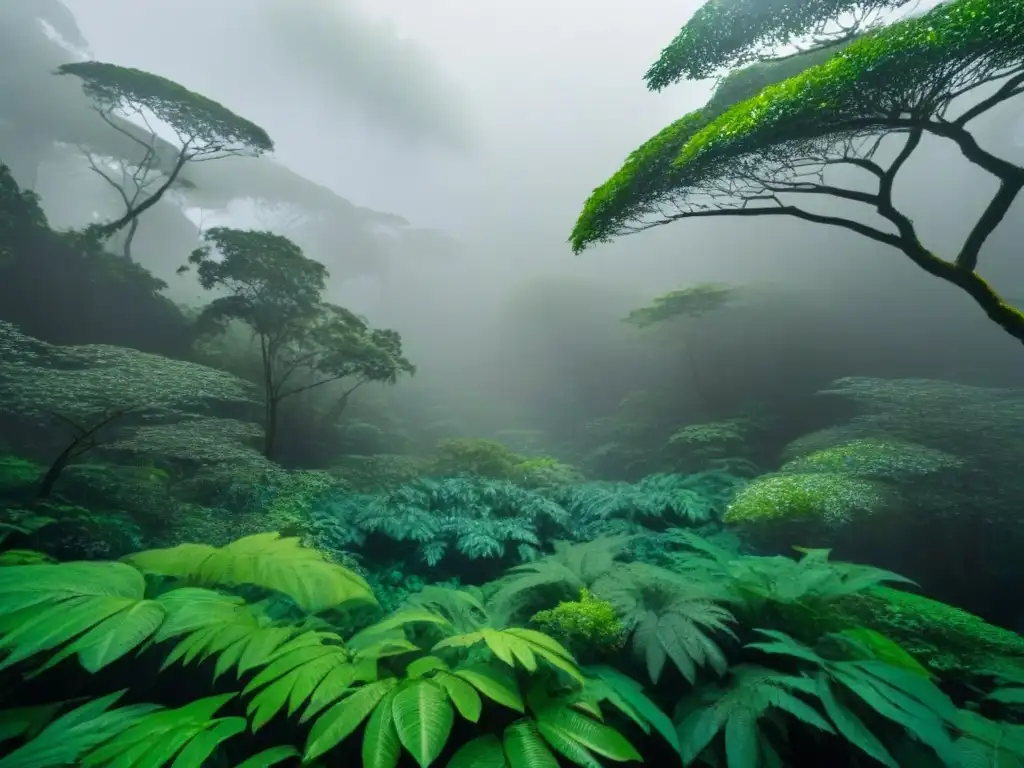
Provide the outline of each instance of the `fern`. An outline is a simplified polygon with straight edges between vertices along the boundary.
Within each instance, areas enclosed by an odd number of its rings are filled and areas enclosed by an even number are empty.
[[[317,612],[349,603],[377,604],[368,584],[351,570],[329,562],[316,550],[302,547],[297,538],[281,538],[277,533],[264,533],[245,537],[220,548],[199,544],[183,544],[167,549],[150,550],[129,556],[127,560],[143,571],[187,580],[201,585],[254,585],[286,594],[306,611]]]
[[[688,583],[669,571],[644,564],[631,564],[615,570],[594,583],[593,591],[616,607],[632,636],[634,652],[645,662],[651,681],[657,684],[667,661],[671,660],[680,672],[692,685],[699,667],[708,666],[720,675],[724,675],[729,665],[723,653],[713,638],[715,634],[734,635],[729,625],[736,621],[730,612],[715,602],[719,595],[703,586]]]
[[[586,539],[622,530],[633,532],[656,523],[663,525],[698,525],[713,520],[722,512],[735,489],[742,481],[738,478],[718,472],[707,472],[690,475],[672,474],[652,474],[634,484],[619,482],[595,482],[566,487],[554,495],[574,517],[573,538]]]
[[[831,561],[828,549],[802,549],[800,560],[779,556],[761,556],[743,555],[718,547],[706,540],[687,532],[677,532],[675,539],[702,554],[688,554],[675,560],[675,570],[701,580],[714,579],[732,594],[732,600],[743,605],[749,613],[758,614],[766,604],[781,606],[797,606],[813,615],[819,615],[831,604],[841,599],[887,583],[915,583],[909,579],[889,571],[871,566]]]
[[[629,536],[601,538],[591,542],[574,544],[563,542],[554,542],[555,553],[539,560],[510,569],[505,577],[496,583],[490,601],[491,613],[499,623],[506,623],[514,616],[526,617],[535,614],[539,609],[552,606],[562,601],[575,599],[582,589],[590,588],[596,580],[607,574],[616,564],[630,542]]]
[[[433,568],[455,551],[470,559],[498,559],[510,556],[517,561],[532,560],[538,555],[543,540],[563,529],[569,517],[561,506],[542,495],[519,487],[509,482],[479,477],[452,477],[438,480],[424,479],[403,485],[375,496],[334,497],[315,511],[315,525],[319,539],[331,550],[364,544],[369,534],[378,533],[395,541],[416,543],[419,561]]]

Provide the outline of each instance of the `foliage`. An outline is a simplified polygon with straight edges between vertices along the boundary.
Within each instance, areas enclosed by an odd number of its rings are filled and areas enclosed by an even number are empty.
[[[650,306],[632,310],[624,321],[639,328],[644,328],[681,317],[695,318],[716,310],[728,303],[733,297],[735,289],[729,286],[713,284],[702,284],[676,290],[655,298]]]
[[[831,52],[836,45],[849,39],[878,20],[880,12],[906,5],[909,0],[817,0],[805,3],[777,0],[767,3],[755,3],[748,0],[729,0],[725,2],[706,3],[693,16],[645,75],[650,90],[660,90],[682,79],[703,79],[722,69],[774,58],[762,52],[764,48],[779,48],[792,45],[804,36],[811,36],[813,47]],[[807,51],[802,45],[797,51]]]
[[[465,474],[495,479],[512,481],[528,488],[552,488],[581,481],[582,477],[578,470],[551,457],[541,456],[531,457],[517,453],[503,443],[496,440],[477,438],[449,438],[438,442],[432,473],[440,476]]]
[[[80,78],[84,92],[94,103],[97,112],[112,129],[124,133],[125,129],[113,119],[117,116],[141,118],[149,128],[148,120],[152,117],[171,128],[177,136],[176,156],[161,158],[157,152],[158,144],[154,138],[140,164],[148,171],[162,166],[167,179],[141,203],[125,197],[126,213],[115,221],[100,227],[102,234],[112,234],[132,222],[159,201],[175,182],[185,164],[191,161],[205,161],[238,154],[259,155],[273,150],[274,143],[262,128],[235,114],[220,104],[161,76],[135,69],[97,61],[61,64],[55,72],[59,75],[70,75]]]
[[[598,653],[619,648],[624,643],[625,628],[612,604],[606,600],[595,598],[588,589],[582,587],[577,601],[562,601],[554,608],[537,612],[529,620],[547,634],[558,639],[571,649],[594,649]]]
[[[19,333],[12,325],[0,322],[0,392],[4,410],[43,426],[52,421],[72,434],[41,484],[47,492],[66,463],[105,443],[121,450],[204,460],[249,460],[251,455],[242,448],[232,449],[232,442],[245,434],[248,426],[232,420],[202,419],[203,415],[218,407],[243,406],[253,402],[252,386],[225,372],[192,363],[120,347],[101,345],[62,346],[50,345]]]
[[[428,473],[430,462],[420,457],[398,454],[375,454],[366,456],[348,455],[339,458],[336,464],[331,468],[331,473],[352,490],[359,493],[369,493],[404,484]]]
[[[0,157],[0,306],[4,306],[3,319],[19,326],[24,333],[58,344],[90,343],[98,340],[178,357],[187,352],[191,339],[189,325],[179,308],[158,292],[167,285],[142,268],[105,251],[98,243],[73,232],[60,232],[51,228],[35,193],[19,189],[10,171]],[[134,318],[132,323],[124,323],[125,315]],[[45,294],[47,302],[37,301]]]
[[[722,521],[732,524],[766,524],[782,522],[822,522],[829,526],[837,526],[884,508],[888,501],[885,488],[874,482],[836,472],[826,473],[795,472],[791,474],[763,475],[739,492],[726,511]]]
[[[636,532],[642,527],[696,525],[714,520],[724,511],[729,499],[742,481],[736,477],[722,472],[704,472],[690,475],[666,474],[650,475],[633,484],[599,481],[564,487],[553,492],[553,497],[566,508],[572,517],[571,539],[586,540],[604,534],[627,531]]]
[[[207,244],[193,252],[181,272],[195,266],[200,284],[208,290],[219,289],[228,293],[205,306],[196,323],[207,332],[222,332],[230,321],[239,321],[250,327],[259,341],[264,402],[265,455],[273,457],[280,403],[287,398],[346,379],[345,389],[337,394],[343,404],[354,391],[370,382],[394,384],[402,374],[414,374],[415,368],[403,355],[400,335],[391,329],[371,329],[363,319],[346,309],[324,302],[322,296],[326,286],[327,268],[304,255],[299,247],[287,238],[268,231],[247,231],[218,227],[203,234]]]
[[[667,717],[627,678],[608,669],[581,670],[567,650],[550,637],[529,629],[483,625],[465,632],[440,613],[413,602],[345,640],[331,630],[270,620],[264,609],[227,593],[181,585],[147,599],[145,579],[129,564],[101,562],[9,567],[1,570],[0,618],[17,616],[22,626],[0,622],[0,648],[7,651],[5,667],[56,650],[44,668],[75,655],[87,669],[105,668],[138,647],[174,643],[161,668],[215,659],[214,677],[236,670],[246,712],[214,719],[215,712],[240,695],[234,692],[197,700],[175,710],[144,704],[109,710],[123,692],[102,696],[53,721],[54,706],[34,717],[8,710],[0,718],[14,726],[4,738],[27,736],[28,740],[1,759],[3,767],[60,765],[72,760],[83,765],[135,764],[138,759],[197,766],[249,730],[256,732],[280,715],[311,722],[302,756],[307,763],[335,749],[363,724],[363,765],[396,766],[404,750],[423,768],[437,761],[452,736],[455,716],[482,726],[480,739],[494,728],[481,718],[485,708],[511,709],[515,722],[497,729],[505,734],[504,750],[547,754],[553,766],[552,750],[585,768],[597,764],[593,753],[617,762],[642,759],[632,744],[604,719],[600,706],[605,702],[649,734],[652,728],[674,741]],[[217,584],[251,581],[293,593],[297,585],[318,582],[322,573],[288,574],[289,559],[302,571],[309,555],[277,538],[241,540],[206,558],[181,557],[175,550],[136,555],[132,562],[158,560],[177,576]],[[283,745],[248,757],[247,765],[270,765],[297,753]],[[443,638],[426,646],[409,641],[407,632],[432,626]],[[348,595],[318,593],[325,605]],[[63,750],[50,763],[40,756],[53,749]],[[269,573],[262,565],[276,563]]]
[[[690,112],[630,155],[622,169],[590,196],[570,238],[575,251],[620,235],[688,218],[724,216],[785,216],[841,228],[901,251],[919,267],[965,291],[992,320],[1017,339],[1024,339],[1024,315],[1004,301],[976,271],[980,251],[1024,187],[1024,169],[983,149],[971,134],[970,121],[1020,94],[1024,83],[1024,14],[1013,0],[956,0],[866,34],[835,51],[834,55],[720,112],[710,109]],[[892,195],[895,179],[926,135],[950,141],[972,162],[1000,183],[959,252],[947,260],[927,249],[909,216],[897,208]],[[659,65],[649,75],[659,88],[688,68],[706,74],[709,66],[741,60],[760,39],[782,44],[799,30],[857,5],[776,3],[758,22],[743,18],[745,2],[708,3],[682,32]],[[831,197],[864,206],[878,216],[878,223],[866,223],[858,216],[826,215],[798,205],[812,195]],[[878,182],[874,191],[832,185],[825,172],[842,165],[864,169]],[[905,136],[903,144],[888,164],[875,155],[886,136]],[[1000,85],[952,117],[955,103],[991,83]],[[742,33],[737,37],[719,36],[734,23]],[[873,12],[885,8],[885,2],[865,8]]]
[[[515,570],[485,603],[479,591],[426,586],[392,611],[359,631],[338,630],[343,611],[373,597],[357,575],[275,535],[251,537],[219,549],[197,544],[136,554],[123,561],[7,566],[0,568],[0,667],[34,676],[57,673],[70,660],[92,671],[139,665],[134,650],[162,659],[159,676],[172,668],[197,691],[192,701],[169,709],[152,703],[113,708],[121,694],[107,688],[63,716],[60,704],[0,712],[0,741],[17,740],[0,760],[0,766],[137,764],[137,760],[198,766],[214,755],[255,767],[301,755],[305,761],[362,758],[362,765],[394,768],[406,751],[418,765],[557,765],[554,754],[585,768],[611,762],[650,761],[653,736],[686,761],[714,759],[722,732],[728,766],[779,765],[796,750],[817,750],[810,728],[893,767],[907,738],[958,767],[957,755],[1015,754],[1015,728],[954,707],[935,682],[898,643],[829,611],[880,592],[878,583],[899,577],[876,569],[828,561],[827,552],[811,551],[799,562],[726,553],[687,533],[691,551],[671,570],[620,561],[625,539],[562,546],[556,555]],[[668,660],[690,682],[673,723],[657,702],[679,697],[660,685],[651,699],[631,677],[609,666],[583,667],[553,636],[510,624],[507,619],[542,598],[549,586],[576,598],[535,617],[542,624],[611,640],[624,626],[654,681]],[[278,725],[293,719],[306,727],[276,748]],[[211,675],[228,687],[205,699],[198,691]],[[763,618],[794,626],[803,639],[783,629],[756,629]],[[251,603],[235,592],[255,587],[270,598]],[[744,645],[722,642],[742,632],[757,635]],[[209,669],[197,678],[190,670],[198,663]],[[788,616],[768,607],[793,606]],[[142,571],[162,574],[149,584]],[[518,610],[501,609],[511,596]],[[641,740],[624,734],[631,724]]]
[[[1019,634],[990,624],[963,610],[920,595],[883,587],[879,587],[844,598],[832,607],[841,621],[873,627],[901,644],[934,673],[942,675],[954,674],[967,679],[1001,677],[1024,669],[1024,641]]]
[[[425,478],[369,497],[341,493],[324,500],[315,514],[321,540],[332,550],[365,543],[369,534],[380,533],[393,541],[414,543],[418,560],[432,568],[455,551],[472,560],[484,558],[526,560],[536,557],[544,541],[568,522],[568,515],[562,507],[541,495],[507,482],[469,476],[435,479]]]

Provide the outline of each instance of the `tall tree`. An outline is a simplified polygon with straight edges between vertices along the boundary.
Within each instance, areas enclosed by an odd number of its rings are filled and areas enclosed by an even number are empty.
[[[149,208],[156,204],[175,183],[186,164],[192,161],[205,161],[236,155],[259,155],[273,150],[273,142],[263,129],[216,102],[163,77],[136,69],[95,61],[62,64],[56,71],[58,75],[72,75],[81,79],[84,92],[92,101],[98,115],[111,129],[138,143],[141,154],[131,161],[118,159],[130,173],[128,178],[118,179],[93,163],[93,169],[121,192],[126,211],[121,217],[98,228],[101,234],[109,236],[128,226]],[[155,137],[156,132],[148,122],[155,118],[175,131],[177,143],[170,152]],[[129,131],[117,118],[134,118],[144,122],[152,139],[148,140]],[[155,189],[148,192],[153,175],[161,175],[163,180]]]
[[[178,434],[178,443],[189,442],[191,449],[179,449],[179,453],[195,453],[212,442],[228,446],[236,441],[239,429],[203,432],[195,429],[192,420],[213,415],[220,409],[249,410],[257,395],[251,384],[221,370],[125,348],[103,345],[57,346],[21,334],[13,325],[0,321],[0,412],[27,419],[37,428],[60,427],[63,446],[43,477],[37,493],[41,499],[50,495],[63,470],[75,459],[101,446],[140,452],[158,453],[170,434]]]
[[[650,305],[630,311],[623,321],[640,329],[645,329],[673,320],[686,318],[692,321],[722,308],[734,298],[735,288],[726,285],[708,284],[699,284],[688,288],[678,289],[656,297]],[[680,324],[672,329],[672,335],[682,347],[690,366],[693,385],[704,407],[710,407],[714,401],[709,388],[703,381],[693,351],[689,331]]]
[[[183,271],[195,266],[200,284],[207,289],[221,289],[227,294],[210,302],[197,320],[202,331],[222,332],[231,321],[238,321],[250,327],[259,345],[264,402],[265,456],[274,457],[281,401],[334,382],[343,382],[338,402],[343,405],[354,391],[368,382],[395,383],[402,374],[413,374],[416,368],[403,356],[401,337],[393,330],[370,328],[366,321],[346,309],[322,301],[328,271],[323,265],[305,256],[300,248],[287,238],[271,232],[213,228],[205,233],[206,245],[192,253]]]
[[[814,65],[795,74],[776,59],[772,69],[783,79],[752,94],[738,90],[739,104],[720,101],[682,117],[631,154],[620,171],[591,194],[570,238],[576,253],[595,243],[682,219],[730,216],[743,217],[784,216],[840,228],[899,250],[920,268],[965,292],[1005,331],[1024,343],[1024,314],[1006,302],[978,272],[980,252],[1024,188],[1024,169],[983,147],[971,131],[977,120],[1024,93],[1024,5],[1017,0],[953,0],[914,18],[907,18],[807,54]],[[648,74],[648,84],[655,91],[682,77],[703,77],[722,67],[751,60],[752,51],[790,41],[795,32],[812,33],[819,22],[833,20],[855,5],[841,0],[774,0],[747,18],[740,10],[756,7],[748,0],[717,0],[703,7]],[[913,220],[898,204],[893,191],[899,174],[927,137],[949,142],[970,163],[989,174],[997,187],[959,250],[945,256],[927,249]],[[828,197],[850,205],[850,216],[828,215],[801,205]],[[861,3],[855,7],[882,9],[902,3]]]

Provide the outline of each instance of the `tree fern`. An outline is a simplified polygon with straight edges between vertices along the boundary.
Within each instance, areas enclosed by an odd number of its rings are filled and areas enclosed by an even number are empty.
[[[179,578],[203,585],[254,585],[286,594],[306,611],[317,612],[348,603],[377,603],[368,585],[357,573],[326,560],[317,550],[302,547],[298,538],[281,538],[277,533],[264,533],[245,537],[219,548],[201,544],[183,544],[167,549],[150,550],[132,555],[126,559],[141,570],[151,573]]]

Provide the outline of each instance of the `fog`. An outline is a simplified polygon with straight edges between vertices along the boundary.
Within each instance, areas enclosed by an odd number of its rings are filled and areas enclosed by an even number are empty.
[[[702,353],[721,387],[784,388],[805,377],[810,387],[831,375],[937,375],[998,383],[1024,383],[1016,345],[962,294],[918,270],[904,255],[842,231],[786,220],[698,220],[662,227],[573,256],[565,240],[585,198],[638,145],[677,117],[704,104],[715,83],[681,83],[657,95],[646,91],[641,76],[699,3],[652,0],[541,3],[537,0],[348,1],[334,0],[67,0],[93,58],[152,71],[209,96],[264,127],[276,142],[275,161],[353,203],[353,223],[330,255],[334,298],[401,332],[420,371],[415,386],[467,404],[481,398],[486,410],[517,401],[537,423],[553,419],[562,407],[554,393],[566,376],[597,377],[606,405],[628,393],[635,344],[615,324],[624,312],[669,289],[706,281],[761,287],[770,307],[707,332]],[[935,250],[953,253],[994,185],[972,171],[953,149],[935,144],[902,173],[898,195]],[[1008,297],[1024,297],[1024,272],[1013,261],[1023,234],[1018,206],[983,252],[983,271]],[[1015,115],[998,115],[984,129],[985,138],[1019,156],[1011,130]],[[198,293],[174,283],[175,253],[145,265],[172,284],[168,291],[180,301]],[[395,215],[410,223],[367,224],[368,211]],[[252,226],[252,213],[232,211],[233,221]],[[59,209],[56,193],[42,196],[48,209]]]

